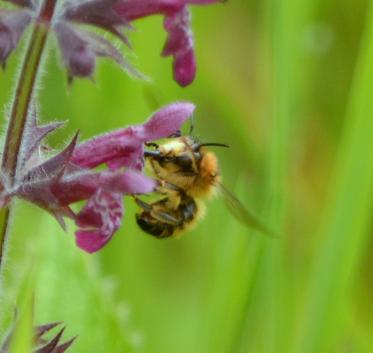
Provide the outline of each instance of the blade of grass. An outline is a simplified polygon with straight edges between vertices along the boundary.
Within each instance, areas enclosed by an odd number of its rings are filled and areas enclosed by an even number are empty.
[[[299,96],[298,80],[300,31],[307,8],[304,2],[289,0],[284,2],[270,1],[266,3],[267,20],[262,23],[269,28],[272,43],[272,50],[269,54],[273,57],[273,92],[273,123],[271,129],[270,148],[268,152],[268,174],[267,197],[271,202],[267,206],[263,216],[270,227],[281,234],[287,207],[289,161],[291,146],[291,141]],[[284,258],[286,235],[282,234],[279,240],[267,240],[263,245],[263,250],[259,260],[257,288],[252,289],[258,293],[253,300],[248,300],[243,309],[246,313],[246,317],[242,327],[240,343],[241,351],[286,352],[291,335],[291,328],[294,317],[290,304],[293,299],[291,277]],[[258,324],[262,329],[262,334],[252,337],[250,330]]]
[[[367,12],[366,27],[361,43],[347,114],[334,174],[330,183],[330,193],[324,214],[324,219],[320,228],[320,234],[323,241],[314,262],[300,335],[296,343],[295,351],[304,353],[323,352],[330,352],[338,337],[338,332],[344,322],[340,314],[342,306],[346,301],[346,297],[353,282],[359,260],[359,256],[367,238],[367,230],[371,219],[372,209],[373,154],[371,153],[373,146],[373,140],[371,136],[373,129],[373,106],[372,102],[373,88],[373,29],[371,25],[373,20],[373,5],[371,4]]]

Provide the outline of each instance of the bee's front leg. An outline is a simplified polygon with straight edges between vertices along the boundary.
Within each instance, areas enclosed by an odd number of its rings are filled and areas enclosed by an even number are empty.
[[[153,148],[157,149],[159,148],[159,144],[158,144],[154,142],[147,142],[146,141],[145,146],[149,147],[153,147]]]

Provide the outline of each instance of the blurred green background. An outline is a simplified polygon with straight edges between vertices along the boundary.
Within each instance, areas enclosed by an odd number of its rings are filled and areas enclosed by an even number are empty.
[[[107,60],[100,60],[94,84],[89,81],[76,81],[69,90],[55,51],[51,51],[38,89],[42,121],[70,119],[68,125],[49,139],[52,147],[61,147],[78,128],[83,140],[105,131],[144,121],[155,108],[146,97],[150,94],[162,105],[179,100],[190,100],[197,105],[195,134],[204,140],[229,143],[230,150],[217,150],[225,183],[245,204],[281,235],[278,239],[271,239],[243,227],[230,215],[221,199],[209,200],[207,216],[197,228],[180,239],[159,241],[140,232],[133,219],[136,209],[131,199],[125,199],[126,215],[121,229],[106,248],[96,255],[86,255],[74,246],[74,225],[70,224],[66,235],[49,215],[23,202],[17,202],[4,280],[0,325],[3,333],[13,313],[20,284],[31,272],[35,282],[35,319],[37,323],[63,321],[67,326],[66,337],[80,335],[71,352],[216,353],[373,353],[373,274],[371,229],[373,166],[373,17],[371,2],[360,0],[325,1],[307,0],[260,1],[233,0],[223,4],[192,8],[198,67],[196,82],[186,89],[179,88],[172,79],[170,59],[162,59],[159,55],[166,36],[160,16],[139,21],[130,37],[135,50],[127,55],[135,65],[152,79],[149,83],[133,80]],[[20,57],[13,56],[6,71],[0,74],[1,107],[8,105]]]

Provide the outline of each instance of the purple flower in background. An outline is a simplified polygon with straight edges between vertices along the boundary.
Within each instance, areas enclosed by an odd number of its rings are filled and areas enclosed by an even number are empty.
[[[132,23],[139,19],[154,15],[164,15],[164,27],[168,34],[166,42],[162,52],[162,56],[173,56],[173,65],[174,79],[182,86],[187,86],[194,80],[196,69],[193,34],[190,25],[190,18],[189,5],[205,5],[215,3],[222,0],[92,0],[79,2],[67,2],[63,12],[52,20],[52,26],[57,38],[63,62],[68,71],[70,81],[75,77],[91,77],[94,73],[97,57],[109,57],[134,76],[142,77],[127,61],[113,43],[100,35],[79,27],[78,24],[88,24],[98,27],[115,35],[125,44],[129,46],[129,42],[122,30],[132,28]],[[9,0],[22,8],[18,10],[10,11],[0,10],[0,63],[5,64],[7,58],[17,45],[24,31],[33,18],[38,18],[38,6],[32,7],[32,3],[28,0]]]
[[[14,185],[9,185],[6,169],[2,171],[2,192],[0,196],[0,205],[5,206],[13,196],[22,198],[35,204],[51,213],[65,228],[64,217],[72,218],[79,228],[76,234],[77,245],[84,250],[91,253],[99,250],[109,241],[120,226],[124,212],[122,201],[123,196],[130,194],[142,194],[154,191],[156,182],[142,174],[144,159],[143,153],[144,143],[169,136],[177,132],[185,121],[192,115],[195,107],[190,103],[176,103],[165,107],[152,115],[148,121],[143,124],[120,129],[78,144],[76,135],[66,148],[52,157],[43,160],[41,153],[41,142],[43,138],[62,124],[56,123],[45,126],[38,126],[35,113],[28,129],[24,146],[21,156],[18,174]],[[73,203],[87,199],[85,206],[76,214],[70,207]],[[97,171],[93,168],[105,164],[109,169]]]
[[[11,52],[16,48],[22,35],[24,31],[30,23],[32,19],[31,11],[27,10],[11,11],[0,10],[0,65],[5,66],[6,61]]]
[[[152,15],[164,15],[164,27],[168,34],[167,40],[162,52],[162,56],[173,56],[174,60],[173,63],[174,79],[182,86],[188,86],[194,79],[196,70],[193,35],[190,26],[190,13],[188,9],[188,4],[193,4],[204,5],[218,2],[218,0],[91,0],[75,6],[66,7],[65,17],[75,22],[88,23],[103,28],[115,34],[125,42],[128,42],[123,36],[120,31],[121,26],[128,26],[134,21]]]

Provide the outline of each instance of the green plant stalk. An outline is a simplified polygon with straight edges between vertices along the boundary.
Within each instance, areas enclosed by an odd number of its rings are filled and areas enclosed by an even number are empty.
[[[342,327],[345,322],[340,314],[348,301],[348,295],[353,285],[359,262],[359,257],[368,238],[368,230],[371,222],[373,186],[373,156],[371,152],[373,147],[371,132],[373,128],[373,107],[371,94],[373,90],[373,28],[371,24],[373,20],[373,5],[370,4],[367,14],[365,28],[360,47],[360,51],[355,70],[354,80],[350,96],[345,125],[343,131],[335,169],[330,184],[330,191],[319,236],[323,240],[313,265],[301,331],[295,347],[295,352],[310,353],[316,352],[321,353],[335,351],[338,333],[344,332]]]
[[[17,165],[25,129],[34,92],[41,61],[49,31],[49,24],[54,11],[56,0],[45,0],[43,8],[36,22],[26,53],[18,81],[13,102],[12,109],[7,131],[3,154],[2,165],[2,171],[8,176],[10,185],[13,184],[17,176]],[[1,271],[4,259],[5,246],[9,231],[9,218],[11,213],[11,209],[5,208],[1,210],[0,221],[0,271]]]
[[[299,38],[304,12],[304,2],[289,0],[281,2],[271,0],[263,3],[263,24],[264,32],[268,34],[267,42],[271,45],[271,52],[267,52],[268,48],[264,48],[262,56],[274,58],[269,69],[272,73],[272,107],[272,114],[273,120],[270,137],[271,144],[268,153],[268,167],[267,198],[270,202],[261,216],[269,226],[279,234],[279,239],[263,239],[257,260],[258,264],[256,272],[257,281],[251,291],[255,294],[248,298],[242,309],[245,314],[242,322],[237,344],[231,352],[241,352],[256,351],[277,353],[286,351],[291,335],[291,328],[294,317],[290,304],[293,299],[292,286],[292,275],[286,268],[286,261],[284,257],[286,244],[286,233],[283,229],[284,219],[287,211],[288,179],[291,146],[297,103],[299,99]],[[259,335],[253,334],[258,326],[263,334]]]

